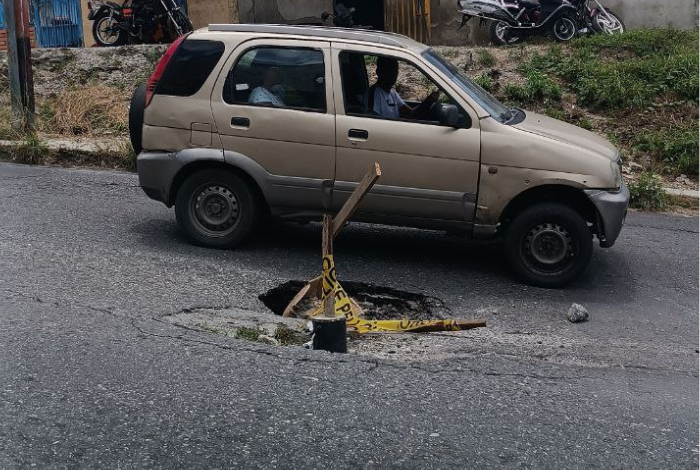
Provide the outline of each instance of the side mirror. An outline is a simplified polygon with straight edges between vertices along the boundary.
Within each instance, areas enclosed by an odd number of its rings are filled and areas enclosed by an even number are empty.
[[[441,125],[448,127],[458,128],[460,119],[459,112],[457,106],[450,104],[442,104],[439,113],[439,120]]]

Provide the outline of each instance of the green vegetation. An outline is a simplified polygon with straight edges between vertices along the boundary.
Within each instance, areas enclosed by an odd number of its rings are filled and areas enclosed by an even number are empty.
[[[655,105],[666,105],[681,102],[698,102],[698,81],[699,71],[698,48],[698,31],[686,31],[666,29],[635,30],[625,34],[612,36],[598,35],[575,40],[566,52],[560,45],[553,46],[544,54],[535,53],[525,68],[530,71],[536,70],[558,76],[577,97],[579,105],[599,110],[642,109]]]
[[[488,73],[484,73],[475,79],[476,83],[480,86],[485,90],[489,92],[495,91],[496,87],[496,82],[493,81]]]
[[[478,62],[481,67],[488,68],[493,67],[496,63],[496,57],[492,53],[485,49],[482,49],[477,52],[477,56]]]
[[[649,211],[656,211],[665,209],[668,204],[668,197],[663,189],[661,180],[653,172],[644,172],[637,180],[630,183],[629,187],[631,198],[630,203],[632,207]]]
[[[528,70],[525,75],[526,81],[525,85],[507,84],[504,88],[504,92],[507,100],[514,102],[517,104],[540,103],[546,104],[552,101],[559,101],[562,97],[562,91],[560,86],[544,73],[536,70]]]
[[[675,126],[658,131],[640,133],[634,147],[635,151],[647,153],[652,157],[653,161],[663,165],[666,170],[675,174],[683,173],[689,175],[697,176],[700,163],[699,158],[699,148],[700,144],[697,124],[684,127]]]
[[[48,146],[40,139],[36,133],[32,132],[27,134],[23,142],[13,150],[13,161],[24,164],[33,165],[38,165],[44,162],[48,152]]]
[[[279,324],[275,332],[274,338],[283,346],[295,346],[302,345],[309,341],[309,337],[302,332],[292,329],[288,327],[283,324]]]
[[[235,338],[255,342],[257,342],[260,336],[265,334],[265,331],[256,328],[242,327],[237,329],[235,334]]]

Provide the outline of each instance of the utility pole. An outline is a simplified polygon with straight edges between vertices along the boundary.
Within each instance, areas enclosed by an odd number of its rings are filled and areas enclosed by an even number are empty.
[[[33,74],[31,60],[31,42],[28,0],[4,0],[4,7],[8,46],[8,64],[13,115],[13,126],[23,132],[33,132],[35,109]]]

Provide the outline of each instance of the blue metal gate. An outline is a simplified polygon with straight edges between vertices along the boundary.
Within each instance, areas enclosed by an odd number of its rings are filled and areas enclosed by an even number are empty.
[[[36,31],[37,43],[39,47],[79,47],[83,45],[81,8],[80,0],[33,0],[33,19]]]
[[[3,0],[0,0],[0,29],[5,29],[4,9],[4,5],[2,1]]]

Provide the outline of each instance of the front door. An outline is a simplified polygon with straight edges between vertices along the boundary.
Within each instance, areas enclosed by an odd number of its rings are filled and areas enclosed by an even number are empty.
[[[257,40],[244,43],[231,54],[213,92],[212,107],[218,132],[221,137],[227,160],[250,159],[262,168],[266,174],[265,191],[268,202],[275,209],[320,211],[329,204],[335,168],[335,120],[331,78],[330,44],[325,42],[296,40]]]
[[[396,217],[403,218],[405,223],[418,226],[430,226],[432,221],[474,222],[480,161],[480,132],[478,119],[472,109],[456,95],[439,75],[416,66],[416,61],[409,54],[356,45],[333,44],[335,81],[342,82],[343,94],[336,94],[337,160],[333,204],[336,209],[344,203],[373,162],[378,162],[382,169],[382,176],[360,207],[360,215],[366,219]],[[443,127],[433,117],[417,112],[415,117],[392,119],[380,116],[376,111],[397,106],[396,100],[385,94],[375,94],[376,99],[384,99],[388,103],[374,103],[375,109],[369,110],[368,92],[358,89],[357,67],[366,67],[370,86],[376,81],[376,68],[380,56],[398,60],[400,64],[399,77],[394,89],[410,108],[416,108],[420,101],[436,89],[443,90],[441,102],[457,104],[461,117],[461,128]]]

